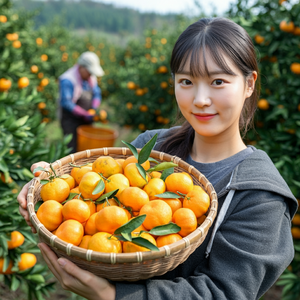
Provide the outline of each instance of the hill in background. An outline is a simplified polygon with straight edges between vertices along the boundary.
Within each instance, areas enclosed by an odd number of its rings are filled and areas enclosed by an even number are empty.
[[[38,10],[39,12],[34,19],[36,27],[49,24],[56,18],[59,17],[63,26],[77,30],[97,30],[108,33],[127,35],[140,35],[146,27],[160,28],[162,25],[167,23],[171,26],[175,26],[176,14],[168,14],[164,15],[155,13],[141,13],[135,9],[117,7],[111,4],[107,4],[96,2],[89,0],[82,0],[76,1],[64,0],[60,1],[54,0],[39,1],[29,0],[14,0],[15,9],[23,9],[27,11],[34,11]]]

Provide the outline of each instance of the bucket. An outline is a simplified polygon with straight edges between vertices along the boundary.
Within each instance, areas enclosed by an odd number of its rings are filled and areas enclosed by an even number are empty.
[[[95,127],[91,125],[82,125],[77,128],[77,151],[83,151],[83,150],[99,148],[106,147],[113,147],[115,141],[118,136],[118,132],[117,131],[112,129]]]

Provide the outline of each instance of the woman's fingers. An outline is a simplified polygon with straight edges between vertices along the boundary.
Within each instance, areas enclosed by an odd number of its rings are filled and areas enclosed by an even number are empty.
[[[35,171],[33,170],[36,169],[38,167],[47,168],[51,165],[50,164],[44,161],[40,161],[40,162],[32,164],[31,168],[31,172]]]
[[[27,195],[30,182],[27,182],[29,183],[25,184],[17,197],[17,201],[18,201],[20,206],[24,209],[28,208],[27,207]]]

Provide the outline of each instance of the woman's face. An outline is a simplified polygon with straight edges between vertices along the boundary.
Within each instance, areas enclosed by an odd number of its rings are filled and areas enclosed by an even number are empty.
[[[250,81],[250,88],[245,83],[244,77],[239,69],[226,57],[225,58],[227,65],[236,75],[229,75],[224,73],[208,53],[207,58],[207,65],[210,76],[204,77],[191,77],[189,67],[189,61],[188,59],[182,73],[175,74],[175,93],[178,105],[184,117],[191,125],[194,129],[196,134],[208,138],[226,137],[230,138],[233,135],[239,134],[239,120],[245,99],[251,96],[254,86],[256,78],[256,71],[253,72],[254,80]]]

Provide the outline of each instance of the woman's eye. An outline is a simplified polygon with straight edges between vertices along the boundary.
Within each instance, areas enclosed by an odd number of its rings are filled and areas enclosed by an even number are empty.
[[[217,79],[213,81],[213,84],[216,85],[221,85],[225,82],[224,81],[220,79]]]
[[[180,81],[182,82],[181,83],[184,85],[189,85],[193,83],[189,80],[185,79],[184,79]]]

